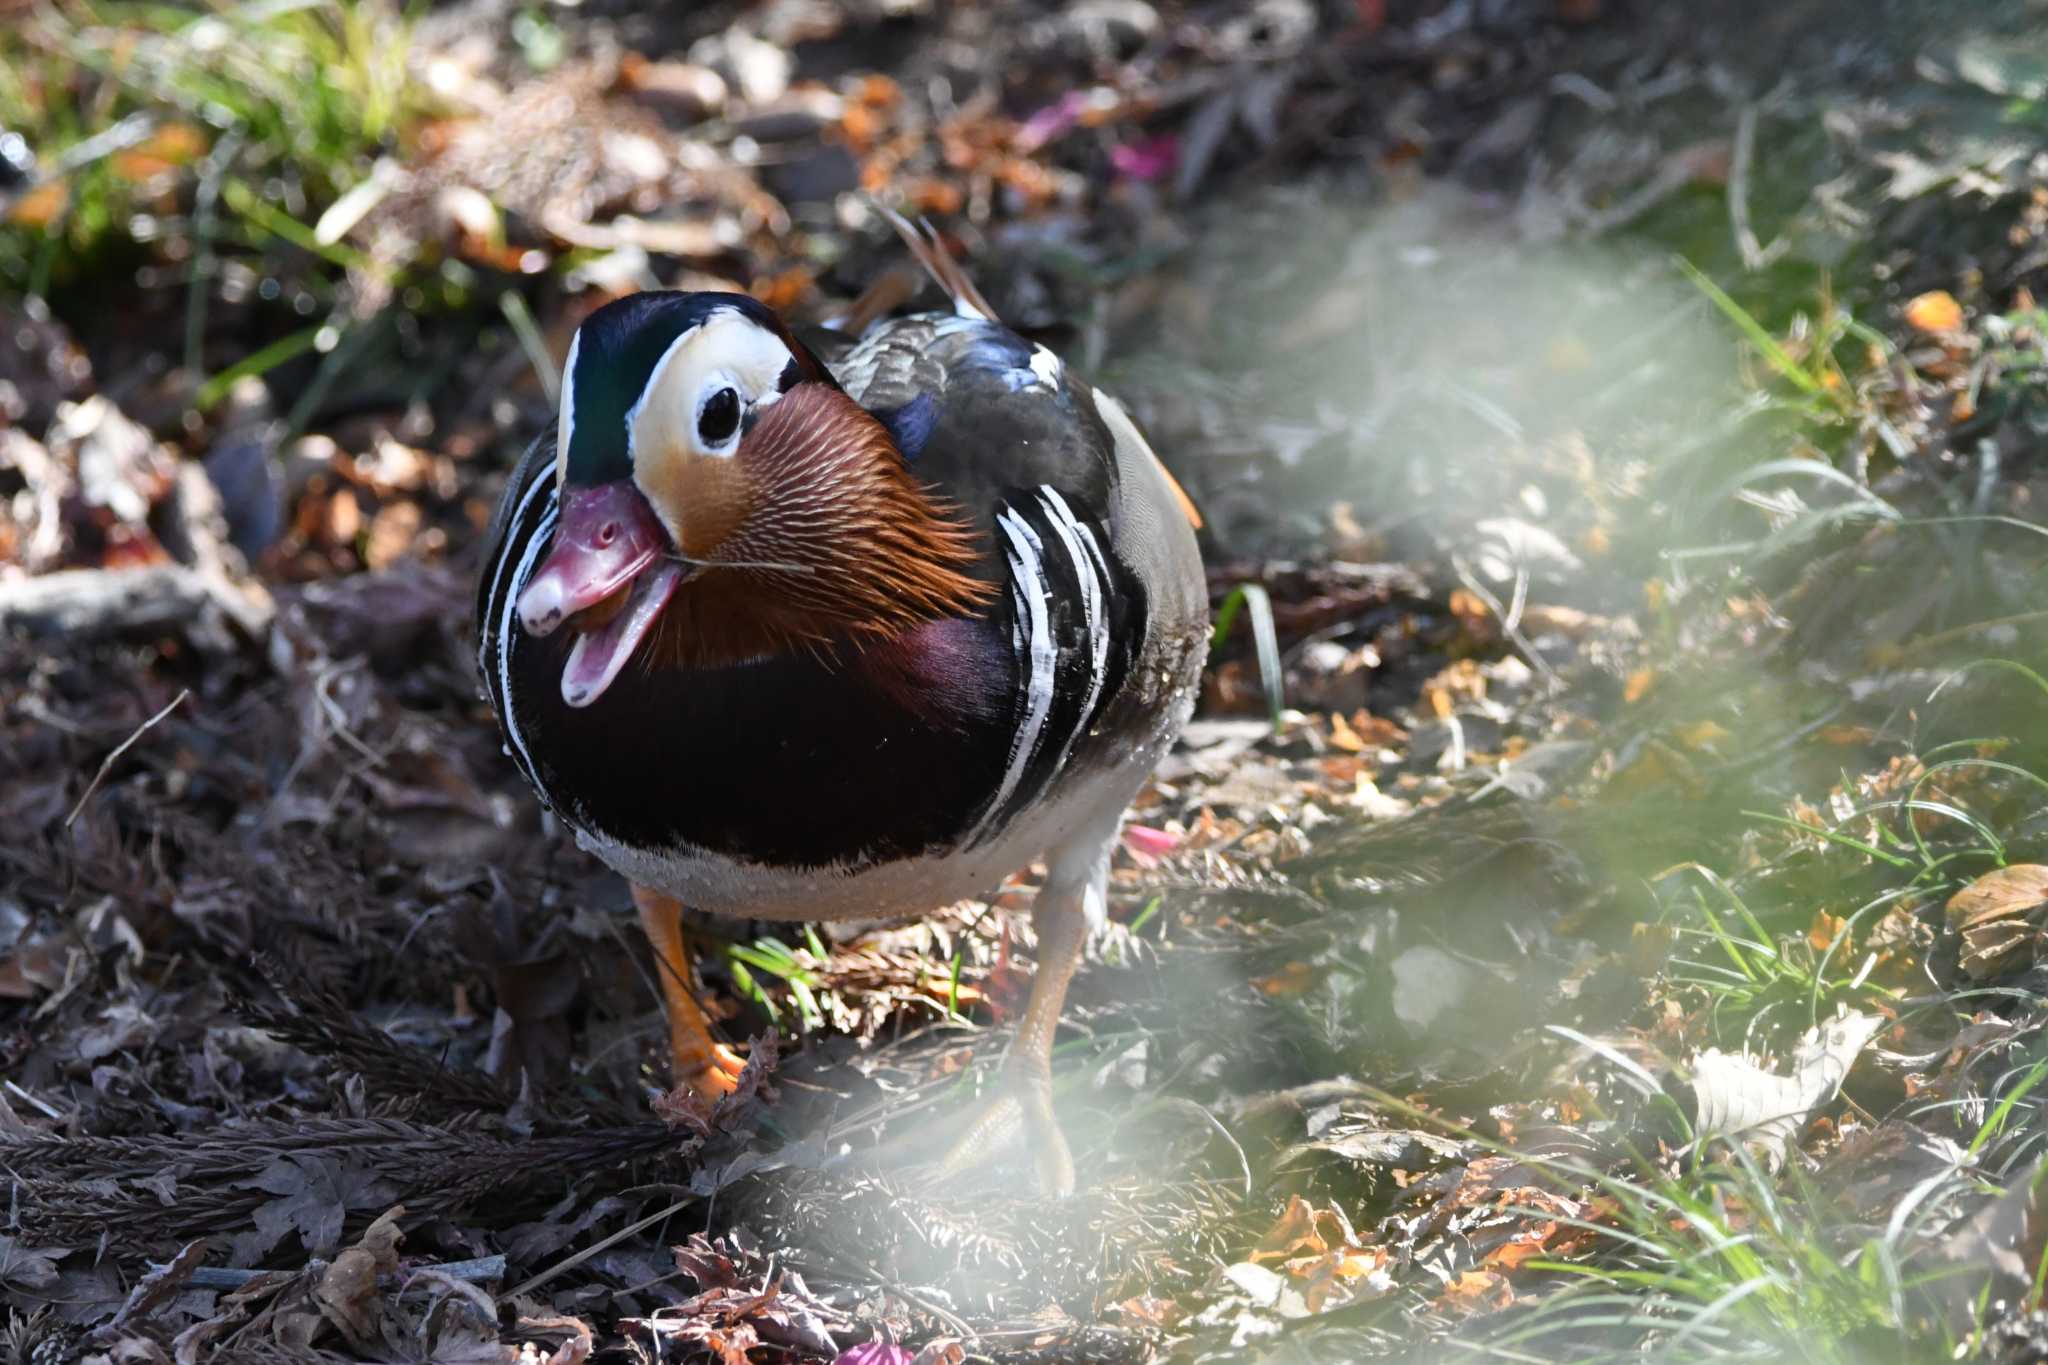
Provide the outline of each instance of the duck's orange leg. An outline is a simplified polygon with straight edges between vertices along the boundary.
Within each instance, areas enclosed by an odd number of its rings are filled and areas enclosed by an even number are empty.
[[[745,1060],[712,1036],[709,1019],[694,995],[691,956],[681,923],[681,904],[671,898],[634,883],[632,891],[642,927],[654,950],[657,970],[669,1025],[673,1079],[711,1100],[732,1091]]]
[[[1065,859],[1053,858],[1050,876],[1033,905],[1032,918],[1037,937],[1037,969],[1005,1063],[1002,1091],[966,1128],[938,1164],[937,1177],[946,1180],[986,1159],[1008,1139],[1021,1134],[1029,1144],[1042,1193],[1063,1197],[1075,1189],[1075,1170],[1070,1150],[1057,1122],[1053,1108],[1051,1055],[1067,991],[1082,958],[1089,926],[1103,917],[1109,846],[1086,843]]]

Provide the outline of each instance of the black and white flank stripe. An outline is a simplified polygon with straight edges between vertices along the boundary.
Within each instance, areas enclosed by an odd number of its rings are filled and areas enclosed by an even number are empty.
[[[519,596],[551,541],[559,507],[552,439],[543,437],[513,471],[513,486],[500,506],[503,523],[488,540],[487,568],[478,603],[478,667],[507,742],[507,751],[544,801],[547,795],[522,730],[513,687],[513,650],[521,634],[515,613]]]
[[[1006,559],[1013,621],[1011,645],[1018,664],[1020,704],[1002,780],[968,836],[969,846],[981,842],[1038,799],[1066,763],[1078,740],[1088,732],[1125,661],[1112,653],[1120,605],[1118,583],[1094,527],[1076,517],[1068,501],[1049,484],[1000,507],[995,523]]]

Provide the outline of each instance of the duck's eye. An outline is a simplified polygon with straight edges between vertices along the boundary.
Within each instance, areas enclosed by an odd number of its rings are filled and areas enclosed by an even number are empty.
[[[740,403],[737,391],[730,386],[720,388],[705,401],[698,414],[697,424],[699,441],[707,448],[719,447],[737,430],[740,419]]]

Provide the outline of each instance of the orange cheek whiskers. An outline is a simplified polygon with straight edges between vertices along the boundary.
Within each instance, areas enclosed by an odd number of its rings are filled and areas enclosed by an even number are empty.
[[[862,647],[944,617],[977,614],[995,591],[972,575],[981,555],[980,536],[910,476],[884,427],[835,388],[819,384],[794,387],[761,415],[737,455],[720,469],[675,470],[665,490],[681,498],[693,484],[718,505],[678,520],[695,529],[746,509],[721,535],[677,550],[675,557],[702,569],[680,588],[667,610],[651,655],[684,666],[712,666],[801,648],[829,658],[841,643]]]

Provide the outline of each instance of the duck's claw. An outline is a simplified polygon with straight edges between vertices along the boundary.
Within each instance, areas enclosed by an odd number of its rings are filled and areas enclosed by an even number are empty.
[[[713,1036],[708,1017],[694,995],[689,949],[680,927],[681,908],[678,902],[635,884],[633,892],[644,929],[654,949],[660,986],[670,1030],[671,1073],[676,1082],[711,1100],[733,1092],[746,1059]]]
[[[675,1036],[672,1029],[672,1050],[674,1057],[674,1074],[680,1082],[707,1099],[716,1099],[733,1092],[746,1063],[745,1057],[729,1046],[705,1036],[702,1041],[709,1048],[700,1048],[695,1039],[687,1040]]]
[[[1049,1068],[1041,1061],[1015,1056],[1008,1067],[1002,1091],[977,1115],[936,1166],[934,1182],[947,1182],[991,1158],[1013,1137],[1022,1136],[1032,1155],[1041,1192],[1061,1199],[1074,1193],[1076,1181],[1072,1155],[1054,1113]]]

